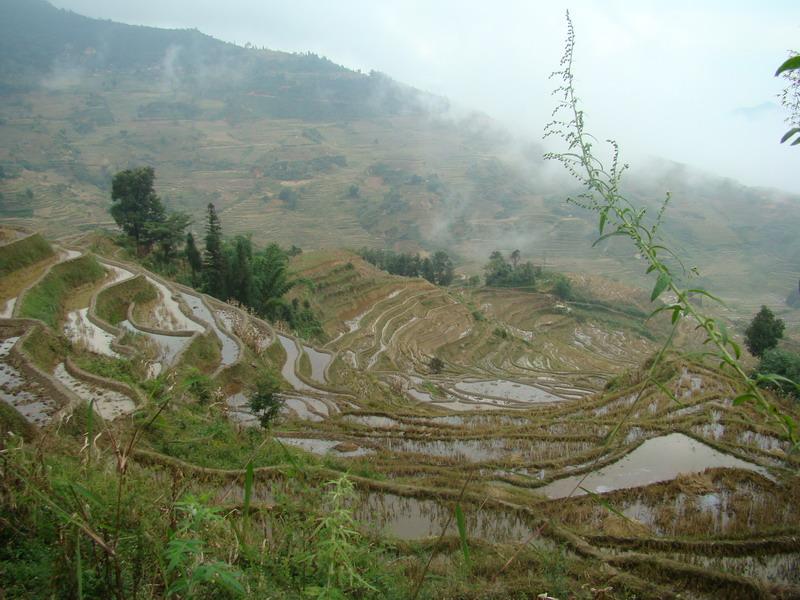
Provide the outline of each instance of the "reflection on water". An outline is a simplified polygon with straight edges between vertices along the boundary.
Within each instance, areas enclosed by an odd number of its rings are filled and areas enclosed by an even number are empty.
[[[796,585],[800,580],[800,554],[794,553],[736,557],[723,556],[713,557],[692,554],[677,554],[669,555],[670,558],[707,568],[775,583],[791,584]]]
[[[346,415],[344,418],[346,421],[374,427],[392,428],[405,426],[400,422],[389,417],[372,415]]]
[[[51,420],[52,415],[57,409],[57,405],[50,394],[38,383],[30,381],[18,369],[8,362],[10,350],[19,339],[19,336],[7,338],[0,343],[0,398],[13,407],[29,422],[36,425],[43,425]]]
[[[221,366],[227,366],[233,364],[239,358],[239,348],[237,342],[218,327],[210,311],[199,296],[181,292],[181,295],[191,309],[194,315],[201,320],[207,323],[213,330],[222,344],[221,355]]]
[[[13,312],[17,301],[17,296],[8,300],[4,305],[0,314],[0,318],[10,318],[13,316]]]
[[[191,319],[183,313],[178,302],[173,296],[171,291],[164,285],[158,281],[150,277],[146,277],[147,281],[158,291],[159,297],[159,301],[156,305],[153,314],[156,328],[171,331],[204,331],[204,327]]]
[[[701,472],[709,468],[721,467],[745,469],[767,475],[764,468],[718,451],[683,434],[673,433],[668,435],[650,439],[621,459],[597,471],[588,474],[582,482],[583,475],[573,476],[555,481],[537,490],[551,498],[562,498],[570,495],[578,484],[582,487],[593,492],[602,493],[622,489],[648,485],[653,483],[671,480],[683,473]],[[573,495],[582,495],[586,493],[578,488]]]
[[[355,511],[356,518],[372,529],[400,539],[417,539],[440,535],[450,515],[452,509],[433,500],[409,498],[391,494],[369,493],[362,496],[360,502]],[[464,513],[468,537],[501,543],[505,543],[526,540],[530,536],[531,530],[522,518],[512,512],[492,511],[465,506]],[[458,535],[454,518],[446,532],[450,535]]]
[[[320,383],[326,383],[325,373],[333,358],[332,354],[318,351],[311,347],[303,345],[303,347],[310,360],[311,366],[311,378]]]
[[[325,403],[317,399],[305,397],[285,397],[284,402],[286,407],[295,412],[300,419],[316,422],[322,421],[329,413],[329,409]]]
[[[301,381],[297,376],[295,372],[295,366],[299,353],[297,346],[294,340],[283,335],[278,334],[278,338],[287,355],[287,359],[281,370],[282,376],[292,385],[295,390],[303,390],[310,391],[314,389]]]
[[[172,365],[178,355],[188,344],[192,336],[180,336],[159,334],[145,331],[138,329],[126,319],[119,323],[120,327],[135,334],[145,335],[154,341],[159,350],[159,360],[167,366]]]
[[[537,387],[504,380],[491,380],[487,381],[478,381],[460,382],[454,387],[458,390],[470,394],[500,398],[519,402],[538,403],[546,403],[563,401],[564,399]]]
[[[122,415],[132,413],[135,409],[135,403],[127,396],[119,392],[101,387],[75,378],[66,369],[64,363],[59,363],[54,372],[54,376],[66,387],[87,403],[94,401],[94,408],[103,419],[112,420]]]
[[[299,448],[311,453],[322,455],[330,453],[346,457],[356,457],[374,453],[373,449],[359,447],[355,445],[351,446],[338,440],[307,438],[275,437],[275,439],[284,444]]]
[[[75,344],[84,346],[89,351],[114,358],[120,357],[112,348],[112,344],[115,339],[115,336],[96,325],[88,319],[88,308],[83,308],[77,310],[71,311],[67,314],[63,330],[66,337]]]

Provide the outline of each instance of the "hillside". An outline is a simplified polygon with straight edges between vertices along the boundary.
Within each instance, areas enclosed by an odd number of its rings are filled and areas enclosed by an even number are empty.
[[[424,598],[534,598],[545,592],[556,598],[664,598],[676,593],[702,598],[793,597],[798,594],[797,461],[781,431],[749,405],[733,406],[738,384],[713,368],[671,356],[657,374],[659,386],[646,382],[638,365],[655,350],[660,324],[641,325],[639,295],[619,287],[616,309],[561,303],[548,293],[484,288],[440,288],[421,280],[388,275],[347,251],[305,252],[291,262],[323,321],[328,343],[316,347],[244,311],[146,271],[99,235],[76,236],[68,247],[6,228],[0,250],[4,311],[0,323],[0,433],[7,449],[0,500],[0,545],[0,583],[8,597],[153,597],[230,597],[329,597],[408,598],[422,575]],[[269,430],[262,430],[249,401],[265,372],[275,378],[283,406]],[[463,536],[450,517],[458,504],[463,515]],[[798,405],[775,400],[796,419]],[[428,572],[424,566],[435,545],[438,550]],[[434,355],[443,363],[432,371]]]
[[[538,146],[519,142],[483,116],[453,117],[444,100],[404,86],[379,73],[360,74],[316,56],[238,47],[193,31],[165,30],[94,20],[54,8],[42,0],[3,0],[0,13],[0,214],[13,222],[61,235],[111,224],[106,213],[110,176],[123,168],[147,164],[157,168],[159,191],[173,208],[186,209],[198,218],[207,202],[215,202],[231,233],[252,233],[256,242],[275,241],[312,248],[369,246],[416,250],[446,247],[458,255],[461,268],[475,273],[491,250],[520,248],[525,255],[565,270],[600,273],[625,282],[643,281],[628,248],[611,244],[593,253],[596,224],[582,211],[563,202],[571,187],[544,172]],[[704,283],[730,301],[733,316],[749,316],[762,302],[774,306],[797,328],[799,313],[784,304],[800,278],[800,198],[775,191],[754,189],[702,174],[679,164],[644,164],[629,177],[629,194],[654,207],[667,190],[674,192],[664,233],[690,264],[699,266]]]

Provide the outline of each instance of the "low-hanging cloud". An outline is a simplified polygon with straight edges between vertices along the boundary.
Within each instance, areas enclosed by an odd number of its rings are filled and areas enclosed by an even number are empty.
[[[748,120],[736,109],[772,103],[784,84],[772,74],[797,39],[800,7],[788,0],[760,4],[711,2],[636,3],[574,1],[569,4],[577,30],[576,79],[589,119],[589,125],[599,138],[617,138],[631,159],[646,155],[659,155],[753,184],[800,191],[800,182],[794,176],[798,153],[777,143],[785,128],[780,111],[765,111]],[[381,71],[400,81],[451,99],[453,103],[483,111],[531,139],[538,139],[553,107],[547,75],[558,66],[565,31],[564,12],[568,3],[448,1],[432,3],[419,0],[387,3],[347,0],[329,4],[304,0],[288,3],[266,0],[231,0],[223,6],[216,0],[54,0],[56,5],[94,16],[157,26],[193,27],[226,40],[291,51],[312,51],[352,68]]]

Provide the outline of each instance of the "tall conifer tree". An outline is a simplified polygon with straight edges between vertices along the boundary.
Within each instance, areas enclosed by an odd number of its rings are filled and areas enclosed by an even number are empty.
[[[203,288],[206,293],[221,299],[227,299],[226,280],[226,263],[222,245],[222,226],[213,203],[209,203],[207,209],[205,248],[203,255]]]

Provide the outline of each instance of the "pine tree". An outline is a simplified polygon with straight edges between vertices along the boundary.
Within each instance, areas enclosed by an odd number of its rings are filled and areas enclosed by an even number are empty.
[[[249,239],[238,235],[235,241],[231,263],[229,290],[229,294],[241,303],[248,306],[251,304],[253,287],[252,258],[252,247]]]
[[[222,226],[213,203],[209,203],[207,209],[205,248],[203,255],[203,291],[222,300],[227,298],[226,279],[227,272],[225,259],[222,246]]]
[[[196,285],[198,276],[202,269],[202,257],[196,245],[194,237],[192,233],[188,232],[186,236],[185,247],[185,255],[192,273],[192,283]]]

